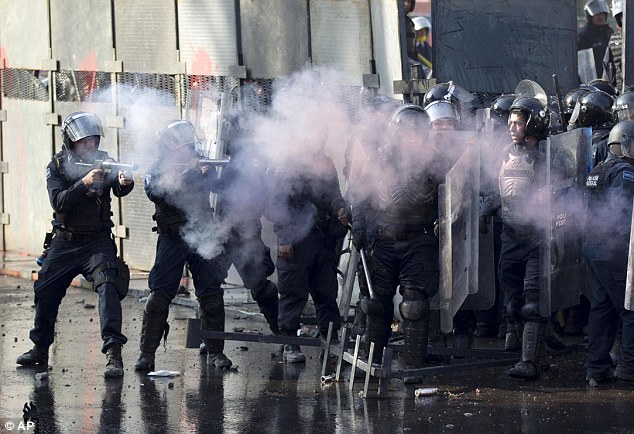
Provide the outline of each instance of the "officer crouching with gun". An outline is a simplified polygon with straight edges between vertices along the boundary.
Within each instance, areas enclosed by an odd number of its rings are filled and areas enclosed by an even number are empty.
[[[48,365],[48,353],[55,336],[55,325],[59,307],[68,287],[76,276],[81,274],[92,282],[94,290],[98,293],[101,334],[103,340],[102,351],[108,357],[104,377],[120,377],[124,374],[120,349],[128,340],[122,333],[122,316],[121,301],[126,294],[129,281],[128,269],[117,256],[117,249],[112,236],[111,205],[110,191],[118,198],[130,194],[135,184],[129,171],[120,170],[109,173],[100,168],[86,168],[80,164],[92,165],[97,160],[112,162],[106,151],[98,150],[100,139],[104,135],[100,120],[94,113],[76,112],[65,117],[61,129],[63,144],[62,151],[54,155],[46,170],[46,178],[49,197],[53,210],[53,237],[34,286],[35,298],[35,315],[34,326],[30,333],[30,338],[35,345],[31,350],[18,357],[16,363],[22,365]]]

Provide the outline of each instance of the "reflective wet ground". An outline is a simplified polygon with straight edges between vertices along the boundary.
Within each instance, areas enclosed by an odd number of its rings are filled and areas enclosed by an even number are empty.
[[[308,357],[306,365],[285,364],[277,354],[275,344],[227,342],[226,352],[238,370],[222,371],[208,369],[198,351],[184,348],[187,318],[195,316],[191,308],[173,306],[170,315],[171,330],[166,351],[161,347],[157,353],[157,369],[182,371],[181,377],[153,380],[132,370],[138,349],[143,303],[132,297],[124,301],[124,331],[130,340],[124,348],[125,377],[119,380],[103,379],[105,356],[100,353],[99,322],[95,294],[86,289],[70,288],[62,305],[57,325],[57,336],[50,355],[51,372],[47,380],[35,380],[37,369],[16,367],[15,357],[32,347],[27,335],[33,320],[31,281],[0,276],[0,327],[2,334],[0,349],[0,432],[17,432],[26,402],[36,404],[29,414],[38,421],[40,432],[167,433],[192,432],[265,433],[345,433],[434,432],[619,433],[634,432],[634,386],[615,383],[593,390],[585,387],[582,350],[553,358],[551,370],[538,382],[518,382],[507,379],[504,367],[437,375],[418,387],[438,387],[439,395],[415,398],[416,387],[393,381],[387,399],[364,399],[359,396],[361,381],[351,393],[346,382],[320,385],[319,349],[303,348]],[[227,328],[264,329],[264,322],[229,314]],[[491,339],[479,344],[487,345],[500,343]]]

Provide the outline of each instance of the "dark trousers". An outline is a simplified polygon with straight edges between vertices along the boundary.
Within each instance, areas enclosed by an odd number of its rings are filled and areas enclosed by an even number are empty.
[[[499,263],[500,285],[508,300],[518,309],[527,301],[539,302],[540,280],[540,247],[537,234],[531,237],[519,235],[505,228],[501,238],[501,247]],[[522,318],[513,318],[517,321]]]
[[[81,274],[91,281],[96,268],[104,264],[116,261],[116,247],[109,234],[96,237],[89,242],[72,242],[56,237],[52,240],[50,248],[41,269],[38,274],[38,280],[34,283],[35,301],[35,317],[34,326],[30,333],[30,339],[39,347],[48,347],[54,342],[55,325],[60,305],[68,287],[76,276]],[[102,352],[106,352],[107,348],[112,344],[126,344],[127,338],[121,333],[122,325],[122,316],[121,303],[115,286],[111,283],[105,282],[94,288],[99,297],[99,308],[101,335],[103,341]],[[109,269],[100,272],[115,280],[117,273],[116,269]]]
[[[183,266],[187,263],[192,276],[196,297],[200,298],[210,295],[217,295],[222,292],[221,284],[227,276],[226,258],[222,255],[212,259],[205,259],[191,249],[185,242],[178,237],[171,237],[159,234],[157,244],[155,262],[149,274],[148,283],[151,291],[163,291],[169,294],[172,298],[176,296],[183,272]]]
[[[313,232],[301,241],[293,245],[293,260],[288,260],[278,257],[276,265],[278,274],[279,308],[278,322],[281,333],[293,334],[299,329],[301,314],[310,294],[315,304],[317,318],[321,335],[326,336],[330,322],[333,322],[333,331],[337,331],[340,327],[341,323],[337,302],[338,286],[335,267],[335,252],[326,247],[326,240],[323,234]]]
[[[486,310],[475,311],[475,315],[478,323],[481,323],[490,329],[496,331],[506,309],[504,301],[505,297],[500,284],[499,261],[501,249],[501,236],[503,225],[499,219],[499,217],[493,217],[493,224],[494,259],[495,271],[495,300],[493,306]]]
[[[618,362],[619,372],[634,376],[634,312],[624,309],[626,275],[627,271],[627,250],[620,255],[616,255],[601,248],[590,246],[584,246],[583,253],[587,264],[589,284],[591,293],[591,306],[589,320],[587,357],[586,367],[588,378],[599,378],[607,373],[612,364],[609,353],[614,343],[620,318],[623,322],[622,329],[622,344]]]
[[[233,231],[225,247],[228,259],[226,262],[227,269],[233,264],[243,282],[245,288],[251,290],[257,290],[267,282],[267,278],[275,271],[275,266],[271,258],[270,250],[264,243],[261,238],[261,230],[248,236],[243,235],[237,231]]]
[[[403,294],[403,288],[421,291],[428,299],[432,297],[439,291],[439,259],[438,238],[431,232],[408,240],[397,241],[376,236],[373,244],[372,253],[373,263],[371,277],[375,298],[383,303],[384,322],[391,323],[393,315],[393,297],[398,286]]]

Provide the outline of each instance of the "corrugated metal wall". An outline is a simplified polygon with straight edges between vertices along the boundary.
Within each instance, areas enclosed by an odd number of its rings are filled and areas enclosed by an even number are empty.
[[[310,64],[335,65],[351,76],[343,95],[356,105],[364,74],[372,74],[373,46],[377,46],[377,37],[388,37],[390,30],[373,34],[370,29],[371,20],[383,24],[390,21],[381,14],[397,14],[391,0],[135,0],[83,0],[79,3],[60,0],[0,0],[0,64],[1,80],[0,118],[3,165],[9,171],[3,175],[2,218],[5,249],[39,255],[44,234],[50,226],[51,213],[43,173],[53,152],[61,148],[59,128],[64,116],[76,110],[93,111],[101,117],[105,134],[100,146],[119,160],[139,164],[134,193],[119,201],[114,201],[114,220],[126,261],[133,267],[148,269],[153,263],[156,235],[151,232],[153,205],[145,196],[142,186],[142,175],[154,158],[151,146],[157,125],[164,120],[186,116],[187,101],[197,90],[229,92],[233,101],[239,100],[241,80],[247,78],[270,90],[273,79],[290,74]],[[150,113],[151,121],[141,126],[135,118],[140,110]],[[387,74],[382,81],[387,93],[391,95],[391,79],[398,78]],[[275,238],[266,232],[263,237],[271,244]],[[271,101],[268,93],[260,102],[265,105]],[[380,70],[391,71],[384,63],[378,62]],[[154,92],[154,97],[146,99],[147,91]],[[115,92],[110,84],[120,85]]]

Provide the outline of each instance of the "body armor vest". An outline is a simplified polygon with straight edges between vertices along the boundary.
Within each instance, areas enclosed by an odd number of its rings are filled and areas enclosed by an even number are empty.
[[[432,225],[438,217],[438,183],[427,176],[423,175],[408,182],[389,185],[383,182],[379,185],[379,197],[380,209],[377,216],[377,224],[385,223],[408,226],[421,226]]]
[[[525,204],[532,191],[532,187],[535,176],[535,156],[525,152],[520,153],[519,155],[509,152],[503,162],[499,175],[499,184],[501,200],[501,217],[505,220],[519,220],[523,215],[526,208]]]
[[[158,233],[169,236],[175,236],[179,235],[180,230],[187,222],[187,218],[184,213],[175,207],[165,204],[155,204],[155,209],[156,211],[153,217],[157,224],[156,228]]]
[[[64,229],[73,233],[82,234],[101,232],[111,229],[114,225],[111,219],[112,214],[111,209],[110,187],[104,187],[100,194],[96,194],[79,203],[71,210],[67,213],[63,214],[54,212],[53,217]],[[66,183],[66,188],[70,188],[86,171],[84,170],[81,174],[71,173],[63,168],[63,160],[67,154],[63,151],[54,155],[54,161],[58,171],[62,176]],[[96,151],[95,160],[105,160],[109,158],[108,154],[103,151]]]

